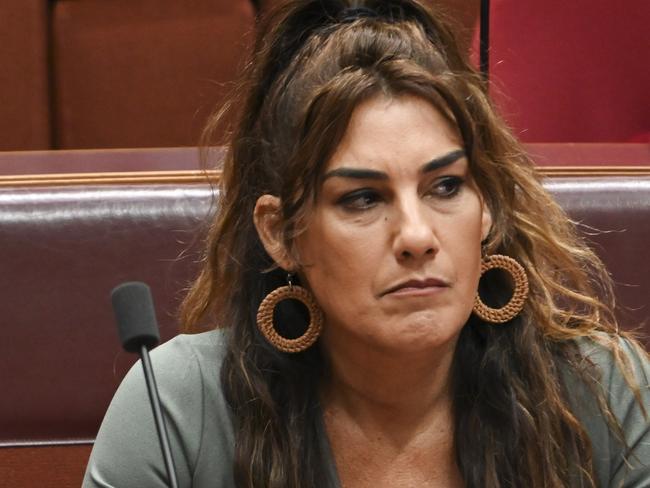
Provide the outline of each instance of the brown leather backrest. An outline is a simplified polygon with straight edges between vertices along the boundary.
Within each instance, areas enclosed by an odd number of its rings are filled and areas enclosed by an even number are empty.
[[[615,291],[618,302],[616,311],[621,327],[627,330],[640,330],[646,345],[650,350],[650,255],[647,245],[650,240],[650,176],[628,177],[596,177],[550,178],[545,181],[545,186],[556,198],[572,220],[577,224],[579,232],[605,263],[615,283]]]
[[[137,185],[111,184],[99,186],[28,187],[0,189],[0,254],[2,258],[0,281],[4,321],[0,334],[3,351],[0,355],[0,370],[13,373],[3,376],[3,400],[0,404],[0,445],[47,439],[71,440],[93,438],[101,418],[115,389],[133,358],[121,351],[109,299],[110,290],[123,281],[144,281],[152,286],[163,341],[177,334],[175,308],[195,268],[194,242],[213,208],[213,194],[209,185]]]

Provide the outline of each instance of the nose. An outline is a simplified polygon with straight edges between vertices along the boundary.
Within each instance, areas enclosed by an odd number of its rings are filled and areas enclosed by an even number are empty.
[[[396,233],[393,243],[395,256],[399,261],[418,260],[425,257],[433,257],[437,252],[439,248],[439,243],[435,234],[433,218],[431,209],[422,204],[420,201],[400,205],[400,210],[396,215]]]

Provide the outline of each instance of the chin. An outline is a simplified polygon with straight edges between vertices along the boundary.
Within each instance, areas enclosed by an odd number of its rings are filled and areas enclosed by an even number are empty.
[[[440,348],[446,348],[452,345],[454,346],[462,328],[462,324],[458,326],[448,326],[432,325],[431,320],[424,323],[416,322],[400,329],[399,336],[392,341],[392,349],[397,349],[403,352],[417,352],[434,351]]]

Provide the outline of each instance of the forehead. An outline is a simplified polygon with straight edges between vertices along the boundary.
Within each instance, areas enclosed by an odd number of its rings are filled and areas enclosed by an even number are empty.
[[[418,165],[463,146],[456,130],[432,104],[421,98],[409,95],[395,97],[376,96],[360,103],[353,112],[344,136],[326,166],[326,171],[342,167],[359,167],[381,169],[387,169],[391,166],[402,167],[412,164]]]

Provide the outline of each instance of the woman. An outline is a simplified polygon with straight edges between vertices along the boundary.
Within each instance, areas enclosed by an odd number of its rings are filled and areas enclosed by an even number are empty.
[[[650,430],[646,413],[650,367],[647,353],[617,329],[610,309],[611,283],[600,261],[579,239],[567,218],[542,188],[534,168],[489,103],[484,83],[463,58],[447,25],[415,0],[350,2],[305,0],[290,2],[274,12],[262,27],[240,96],[232,106],[240,110],[228,142],[218,213],[209,236],[206,263],[184,303],[184,321],[191,329],[208,322],[218,330],[178,337],[153,353],[181,486],[293,487],[380,486],[482,487],[649,486]],[[85,486],[164,486],[165,474],[138,367],[125,378],[102,424],[86,475]]]

